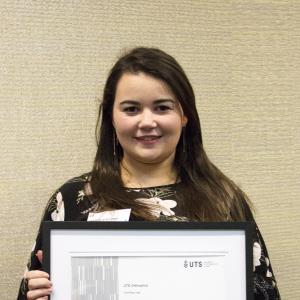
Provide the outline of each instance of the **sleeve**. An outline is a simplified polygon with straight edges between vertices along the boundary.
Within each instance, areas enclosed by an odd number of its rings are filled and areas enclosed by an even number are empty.
[[[266,300],[270,299],[279,300],[281,299],[277,285],[277,283],[273,272],[268,253],[265,243],[261,234],[256,224],[256,230],[254,238],[253,247],[253,267],[254,275],[253,279],[254,283],[254,290],[255,300]]]
[[[260,231],[255,221],[251,211],[247,204],[246,209],[246,217],[247,221],[251,221],[255,223],[255,230],[253,234],[253,280],[254,300],[281,300],[276,280],[273,272],[268,253],[266,246]]]
[[[52,196],[48,202],[43,216],[40,225],[34,246],[32,249],[24,274],[25,277],[26,272],[33,270],[41,270],[42,266],[38,259],[36,255],[37,251],[42,249],[43,242],[41,230],[42,230],[42,221],[52,221],[59,220],[64,221],[64,204],[60,190],[57,190]],[[27,295],[28,289],[27,282],[24,277],[22,278],[17,298],[17,300],[27,300]]]
[[[34,246],[31,252],[24,274],[29,271],[34,270],[42,270],[42,266],[37,257],[36,253],[43,248],[42,225],[43,221],[82,221],[86,220],[86,216],[85,212],[89,212],[91,208],[92,204],[89,199],[85,194],[85,185],[89,177],[89,172],[78,177],[74,177],[61,186],[50,198],[44,212],[40,225]],[[28,290],[27,281],[23,278],[20,285],[17,300],[26,300]]]

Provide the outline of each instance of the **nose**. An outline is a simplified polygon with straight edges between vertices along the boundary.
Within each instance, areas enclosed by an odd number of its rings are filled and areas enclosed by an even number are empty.
[[[151,110],[145,109],[141,114],[140,116],[139,125],[138,127],[142,129],[146,129],[149,128],[149,129],[154,128],[158,125],[157,124],[156,120],[155,115]]]

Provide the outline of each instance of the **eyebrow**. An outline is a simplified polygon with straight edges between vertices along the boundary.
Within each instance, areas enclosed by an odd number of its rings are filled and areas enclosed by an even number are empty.
[[[156,99],[154,102],[154,104],[158,104],[166,102],[172,102],[174,104],[176,103],[174,99],[168,98],[162,98],[160,99]],[[140,104],[140,102],[135,100],[128,100],[130,99],[122,101],[121,100],[120,105],[128,104],[132,104],[135,105]]]

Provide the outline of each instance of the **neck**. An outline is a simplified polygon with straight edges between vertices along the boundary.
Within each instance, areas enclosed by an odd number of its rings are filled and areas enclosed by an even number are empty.
[[[138,161],[134,161],[128,158],[124,157],[121,163],[121,176],[123,183],[125,187],[136,188],[148,187],[166,185],[171,184],[176,182],[177,178],[177,173],[174,167],[173,162],[173,158],[159,163],[143,163]]]

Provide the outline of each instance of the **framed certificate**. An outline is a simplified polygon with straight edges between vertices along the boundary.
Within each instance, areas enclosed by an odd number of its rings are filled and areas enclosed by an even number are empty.
[[[177,300],[187,299],[192,300],[253,300],[252,269],[252,240],[251,235],[253,224],[246,222],[207,223],[185,222],[44,222],[43,228],[44,244],[44,268],[50,275],[53,286],[52,300],[152,300],[156,299]]]

